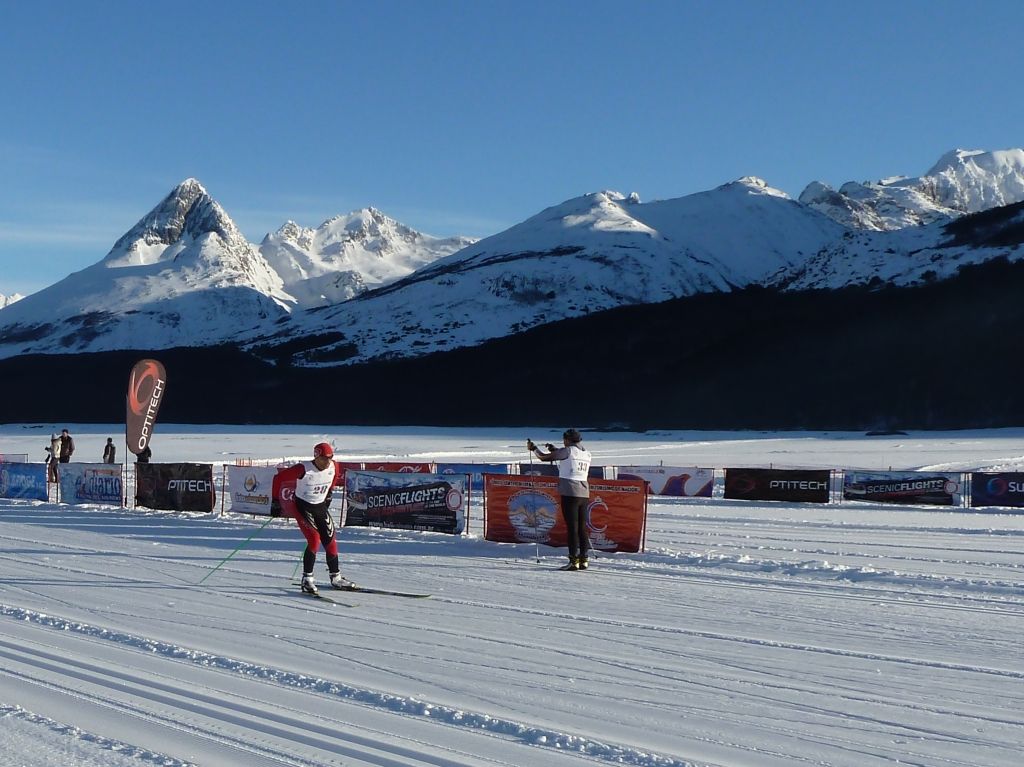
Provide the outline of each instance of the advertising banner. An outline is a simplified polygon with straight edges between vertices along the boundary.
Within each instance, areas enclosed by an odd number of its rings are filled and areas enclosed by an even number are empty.
[[[279,469],[275,467],[252,467],[226,466],[230,508],[231,512],[267,516],[271,516],[272,490],[273,479]]]
[[[47,464],[5,462],[0,464],[0,497],[12,499],[39,500],[48,501],[47,476]]]
[[[428,473],[408,473],[357,471],[349,470],[345,477],[346,507],[345,526],[367,526],[422,530],[455,534],[463,532],[465,526],[467,495],[467,475],[444,475]]]
[[[849,500],[904,504],[958,505],[961,500],[962,475],[958,473],[870,471],[846,471],[844,475],[843,498]]]
[[[544,476],[558,476],[558,462],[546,462],[536,461],[531,463],[522,463],[518,464],[518,473],[521,475]],[[591,465],[588,474],[588,479],[604,479],[604,466]]]
[[[126,440],[129,450],[136,455],[141,454],[149,444],[159,408],[166,390],[166,373],[163,365],[158,360],[144,359],[136,363],[130,374],[126,402]]]
[[[824,503],[828,503],[830,499],[831,470],[796,470],[741,468],[725,468],[724,495],[725,499]]]
[[[362,466],[366,471],[381,472],[406,473],[431,473],[432,467],[429,462],[377,462],[375,463],[366,463]]]
[[[215,493],[213,479],[213,468],[211,464],[180,463],[136,463],[135,467],[136,479],[136,505],[162,510],[211,512],[215,506]]]
[[[435,473],[442,475],[469,475],[471,479],[470,486],[475,496],[480,497],[483,492],[483,474],[509,474],[509,468],[507,464],[461,463],[437,463]]]
[[[975,507],[1024,507],[1024,473],[1012,472],[991,473],[987,472],[973,472],[971,476],[971,483],[970,506]]]
[[[660,466],[619,466],[617,475],[617,479],[641,479],[648,483],[649,493],[657,495],[683,497],[712,497],[714,481],[714,470],[702,468],[687,468]]]
[[[522,463],[518,464],[518,474],[526,476],[558,476],[558,470],[557,465],[553,463],[536,461],[531,463]]]
[[[485,540],[512,543],[540,543],[555,547],[567,546],[566,526],[561,514],[557,478],[519,475],[500,476],[487,474],[485,478]],[[587,510],[587,523],[593,548],[604,551],[639,552],[642,546],[647,507],[646,484],[641,480],[593,480],[589,482],[590,498]]]
[[[90,463],[60,463],[59,475],[60,497],[61,502],[71,504],[98,504],[122,506],[125,498],[124,494],[121,464]]]

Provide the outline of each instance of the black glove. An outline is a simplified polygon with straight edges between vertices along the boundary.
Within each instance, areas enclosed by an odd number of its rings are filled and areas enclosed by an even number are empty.
[[[526,444],[528,451],[532,452],[536,450],[536,445],[531,441],[533,440],[528,439],[526,443]]]

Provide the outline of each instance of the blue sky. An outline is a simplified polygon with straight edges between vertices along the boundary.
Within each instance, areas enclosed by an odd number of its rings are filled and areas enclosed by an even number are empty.
[[[642,200],[675,198],[754,174],[795,197],[813,179],[831,184],[923,173],[950,148],[1001,149],[1024,146],[1024,103],[1014,82],[1022,67],[1020,42],[1024,5],[1018,0],[861,0],[857,3],[735,0],[630,2],[598,0],[275,2],[52,2],[6,2],[0,12],[0,60],[4,73],[0,133],[0,294],[33,292],[101,259],[116,240],[184,178],[197,177],[254,243],[289,219],[306,226],[370,205],[428,234],[487,236],[569,198],[603,189],[639,193]]]

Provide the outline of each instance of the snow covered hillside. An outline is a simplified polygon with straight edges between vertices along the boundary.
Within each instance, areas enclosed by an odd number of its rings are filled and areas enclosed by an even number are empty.
[[[432,593],[426,600],[331,592],[350,607],[313,601],[291,584],[304,542],[292,521],[204,515],[0,500],[0,762],[23,767],[183,767],[193,765],[400,767],[736,767],[927,765],[931,767],[1018,767],[1024,735],[1024,515],[850,502],[828,505],[728,501],[716,499],[652,499],[645,553],[601,555],[587,573],[558,573],[565,550],[485,542],[476,516],[466,537],[392,530],[340,528],[343,571],[363,585]],[[600,464],[723,465],[1022,471],[1024,434],[1020,429],[868,438],[856,434],[671,432],[584,435]],[[334,440],[340,458],[487,461],[523,460],[525,438],[552,440],[550,430],[280,428],[218,430],[158,425],[154,448],[165,461],[306,457],[316,441]],[[0,452],[41,453],[53,425],[0,426]],[[98,455],[105,438],[120,428],[70,425],[83,456]]]
[[[328,326],[344,334],[333,346],[346,351],[353,343],[359,351],[346,361],[410,355],[468,346],[541,324],[624,305],[654,303],[677,297],[766,282],[791,271],[841,237],[846,230],[828,218],[797,203],[757,178],[745,178],[710,191],[672,200],[642,203],[635,197],[607,191],[576,198],[546,210],[504,232],[485,239],[384,288],[305,317],[299,315],[271,341],[283,344]],[[330,358],[331,346],[314,351],[316,359]]]

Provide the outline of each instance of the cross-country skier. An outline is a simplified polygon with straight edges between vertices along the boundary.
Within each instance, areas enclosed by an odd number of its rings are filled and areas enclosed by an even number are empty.
[[[344,471],[333,461],[334,451],[329,443],[320,443],[314,446],[312,461],[304,461],[279,471],[273,480],[272,493],[283,513],[295,519],[307,542],[303,557],[304,570],[301,585],[302,592],[314,594],[318,591],[313,574],[317,550],[323,543],[331,586],[340,589],[356,589],[356,584],[341,575],[334,523],[329,510],[333,488],[343,482]]]
[[[590,545],[587,517],[587,510],[589,495],[588,475],[592,459],[590,452],[582,445],[582,437],[576,429],[570,428],[563,433],[563,447],[557,448],[548,442],[546,452],[542,452],[531,440],[527,440],[527,449],[543,462],[558,462],[561,506],[568,533],[569,563],[562,570],[586,570],[589,565],[588,560]]]

